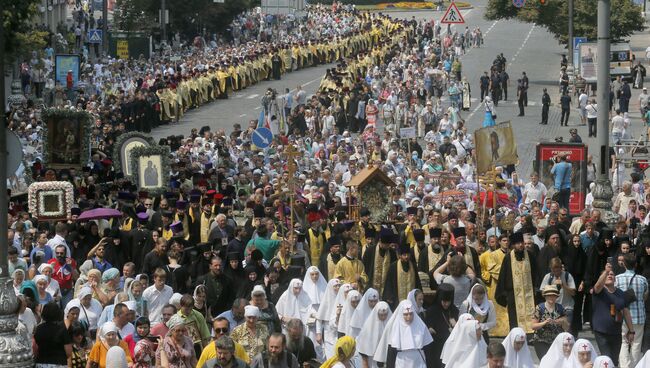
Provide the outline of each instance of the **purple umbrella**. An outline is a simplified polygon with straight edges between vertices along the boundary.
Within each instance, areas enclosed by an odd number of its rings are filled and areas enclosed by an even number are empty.
[[[122,216],[122,212],[118,210],[110,208],[98,208],[90,210],[85,211],[76,219],[80,221],[84,221],[99,219],[118,218]]]

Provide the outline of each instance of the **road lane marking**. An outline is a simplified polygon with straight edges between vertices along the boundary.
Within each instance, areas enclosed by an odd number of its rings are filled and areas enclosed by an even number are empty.
[[[248,95],[247,99],[253,99],[259,96],[259,94],[253,94],[249,96]]]

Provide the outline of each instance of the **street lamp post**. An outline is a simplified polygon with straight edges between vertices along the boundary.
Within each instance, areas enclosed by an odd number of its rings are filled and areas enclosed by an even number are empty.
[[[610,24],[611,0],[598,0],[597,57],[597,98],[598,114],[597,121],[599,134],[598,137],[598,145],[600,153],[600,169],[598,173],[596,183],[593,194],[594,198],[593,207],[601,211],[601,220],[611,227],[618,221],[618,215],[611,211],[613,192],[611,182],[609,178],[609,112],[607,108],[609,105],[610,79],[610,67],[609,63],[610,47]]]
[[[574,0],[568,0],[568,57],[568,65],[574,65],[573,48],[574,44],[573,43],[573,22],[574,14],[573,16],[574,10]]]
[[[4,109],[0,115],[0,368],[7,368],[12,367],[23,368],[32,367],[32,351],[27,339],[27,334],[18,334],[18,302],[13,286],[13,282],[8,273],[8,223],[7,212],[8,208],[7,189],[7,163],[6,124],[4,111],[5,95],[5,52],[3,22],[0,20],[0,102]],[[3,2],[0,0],[0,14],[4,14]]]

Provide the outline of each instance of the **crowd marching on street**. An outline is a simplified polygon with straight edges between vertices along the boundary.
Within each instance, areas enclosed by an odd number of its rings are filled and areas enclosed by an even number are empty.
[[[37,182],[68,181],[74,186],[74,203],[67,222],[40,221],[28,211],[27,194],[12,196],[9,211],[9,269],[20,303],[19,330],[31,342],[37,367],[303,368],[308,367],[586,368],[649,367],[650,325],[645,323],[650,272],[650,192],[641,171],[625,177],[625,168],[615,170],[616,188],[612,209],[619,217],[615,224],[605,224],[590,192],[581,213],[569,213],[572,167],[566,156],[558,156],[552,168],[553,188],[547,188],[536,173],[517,173],[518,165],[496,166],[492,184],[478,186],[475,140],[464,119],[472,104],[470,80],[479,80],[483,127],[494,126],[501,101],[515,98],[522,117],[528,104],[528,75],[509,76],[505,54],[499,53],[481,76],[466,75],[462,66],[469,50],[483,46],[483,31],[360,11],[335,2],[333,6],[309,5],[305,16],[267,16],[251,10],[234,19],[227,38],[196,38],[150,58],[122,59],[84,58],[78,87],[54,83],[51,47],[20,64],[26,102],[10,107],[8,125],[21,139],[29,166],[24,172]],[[155,143],[171,148],[168,183],[160,196],[141,188],[115,165],[114,149],[118,136],[132,131],[148,133],[162,125],[183,124],[183,114],[267,80],[280,80],[289,72],[324,64],[330,65],[313,96],[301,88],[265,92],[260,119],[234,123],[231,130],[189,127],[187,136],[170,136]],[[93,115],[90,161],[80,168],[56,169],[47,166],[45,108],[87,112]],[[630,120],[625,99],[630,87],[624,81],[613,87],[612,137],[624,138]],[[576,94],[581,122],[596,136],[596,105],[581,88]],[[384,181],[360,197],[361,189],[347,185],[354,178],[375,170]],[[560,77],[562,124],[569,119],[571,97],[563,68]],[[77,220],[83,212],[99,208],[120,210],[120,218]],[[274,141],[263,150],[251,142],[258,127],[269,127]],[[544,88],[541,124],[548,124],[551,97]],[[590,162],[589,189],[593,191],[596,169]],[[405,128],[414,128],[414,136],[404,137]]]

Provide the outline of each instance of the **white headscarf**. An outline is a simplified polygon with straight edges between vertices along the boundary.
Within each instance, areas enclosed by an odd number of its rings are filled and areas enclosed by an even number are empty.
[[[572,350],[571,354],[571,358],[572,366],[578,368],[582,367],[579,361],[578,353],[582,351],[589,351],[591,354],[591,363],[596,359],[597,355],[593,346],[588,340],[584,339],[578,339],[575,343]]]
[[[446,366],[446,368],[476,368],[487,364],[487,345],[481,335],[477,340],[476,331],[481,328],[479,322],[471,315],[466,313],[461,315],[444,345],[441,356],[442,361]]]
[[[308,268],[303,281],[303,290],[306,292],[310,299],[312,304],[317,305],[321,304],[325,294],[328,284],[324,277],[318,268],[314,266]],[[316,283],[311,278],[311,273],[318,271],[319,277]]]
[[[350,322],[353,314],[356,309],[356,307],[352,305],[352,301],[360,302],[362,295],[356,290],[350,290],[345,300],[344,304],[339,320],[337,327],[338,332],[348,335],[350,334]],[[357,306],[360,304],[358,302]]]
[[[119,333],[119,330],[115,323],[111,321],[104,323],[101,327],[100,337],[102,338],[106,338],[107,334],[111,332],[118,333]]]
[[[511,368],[534,368],[534,364],[531,355],[530,350],[527,343],[525,331],[517,326],[511,330],[502,343],[506,351],[506,355],[504,365]],[[515,351],[514,344],[516,342],[520,342],[522,341],[525,343],[519,351]]]
[[[329,318],[326,320],[330,321],[330,327],[334,327],[335,331],[338,328],[335,324],[337,317],[337,307],[339,306],[343,307],[349,291],[352,289],[350,284],[342,284],[339,289],[337,296],[334,303],[331,307],[329,313]],[[339,322],[341,319],[339,316]],[[342,315],[342,310],[341,313]]]
[[[398,306],[387,323],[382,334],[373,358],[377,362],[386,362],[387,358],[388,346],[391,346],[399,350],[420,349],[432,342],[433,340],[427,327],[418,315],[414,313],[413,319],[410,325],[404,321],[403,315],[406,310],[415,311],[411,302],[407,300],[403,300]]]
[[[606,356],[598,356],[595,360],[593,366],[593,368],[610,368],[614,367],[613,361],[612,361],[610,357]]]
[[[356,337],[357,347],[357,351],[361,354],[372,357],[376,351],[377,345],[389,320],[391,319],[392,313],[389,306],[386,302],[380,301],[375,306],[366,320],[361,329],[361,333]],[[384,321],[380,321],[378,317],[380,312],[387,312],[388,313],[387,317]]]
[[[474,310],[474,312],[481,316],[484,316],[488,314],[490,307],[486,288],[480,284],[475,284],[470,290],[469,294],[466,300],[470,308]],[[483,299],[480,304],[476,304],[473,298],[473,290],[477,287],[482,287],[484,291],[484,295]]]
[[[335,291],[334,287],[341,284],[340,279],[334,278],[328,282],[327,287],[323,296],[322,302],[320,303],[316,318],[322,321],[329,321],[331,313],[331,309],[335,306],[335,302],[337,297],[337,291]]]
[[[127,357],[126,359],[126,354],[122,348],[118,346],[112,346],[108,351],[106,357],[106,368],[128,368]]]
[[[650,350],[648,350],[637,364],[635,368],[646,368],[650,367]]]
[[[570,333],[562,332],[555,338],[546,355],[540,360],[539,368],[572,368],[571,361],[571,353],[568,358],[564,356],[563,346],[565,342],[569,341],[573,345],[575,341],[574,337]]]
[[[311,302],[310,298],[302,287],[302,281],[299,279],[292,279],[287,290],[283,292],[276,305],[277,312],[280,317],[297,318],[306,323],[307,319],[309,316],[312,302]],[[301,289],[298,295],[294,295],[294,287],[300,287]]]
[[[418,314],[422,313],[424,310],[424,308],[423,307],[419,307],[416,300],[416,292],[420,289],[414,289],[410,291],[407,296],[407,300],[411,301],[412,304],[415,309],[415,313]]]
[[[378,291],[370,287],[364,294],[359,304],[353,313],[350,320],[349,325],[351,327],[350,331],[353,335],[358,333],[357,329],[361,329],[365,322],[372,312],[373,308],[370,307],[368,301],[371,300],[379,300],[379,295]]]

